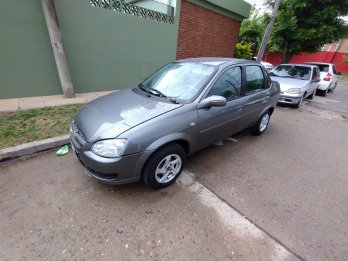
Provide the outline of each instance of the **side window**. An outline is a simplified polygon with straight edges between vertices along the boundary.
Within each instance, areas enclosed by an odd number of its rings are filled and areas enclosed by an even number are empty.
[[[246,86],[245,84],[246,90],[246,95],[254,93],[264,89],[264,76],[262,70],[259,66],[246,66]]]
[[[240,96],[241,86],[241,68],[239,67],[235,67],[228,69],[222,73],[222,74],[213,85],[208,94],[208,96],[215,95],[217,95],[225,97],[228,101],[239,97]]]
[[[332,68],[333,66],[333,73],[336,74],[337,74],[337,72],[335,66],[333,64]]]
[[[313,80],[317,79],[318,74],[317,73],[317,68],[313,68],[313,72],[312,79]]]

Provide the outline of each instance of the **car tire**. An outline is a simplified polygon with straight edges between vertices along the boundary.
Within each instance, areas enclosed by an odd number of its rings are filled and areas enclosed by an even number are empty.
[[[181,173],[183,169],[186,158],[186,154],[184,150],[180,145],[176,144],[170,144],[161,148],[152,155],[146,164],[143,173],[143,180],[146,185],[151,188],[156,189],[167,187],[173,183],[174,183]]]
[[[314,90],[312,94],[307,97],[307,99],[308,99],[312,100],[314,96],[314,94],[315,94],[317,90]]]
[[[263,134],[266,130],[269,124],[270,119],[271,115],[271,113],[270,111],[266,111],[251,128],[252,134],[256,136]]]
[[[333,88],[329,89],[329,92],[333,92],[337,86],[337,82],[336,82]]]
[[[297,104],[295,104],[295,108],[300,108],[302,104],[305,97],[305,93],[301,98]]]

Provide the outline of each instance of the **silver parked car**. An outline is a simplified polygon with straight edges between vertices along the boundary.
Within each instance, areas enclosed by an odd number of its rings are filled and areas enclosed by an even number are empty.
[[[209,145],[245,128],[251,127],[252,132],[258,136],[266,130],[278,99],[280,90],[278,83],[272,82],[265,70],[259,63],[245,60],[217,58],[198,58],[181,60],[165,65],[137,86],[131,87],[94,100],[83,107],[77,114],[71,125],[70,139],[77,156],[88,175],[104,183],[111,184],[121,184],[143,180],[149,186],[153,188],[161,188],[172,184],[182,171],[187,156]]]
[[[317,94],[324,96],[330,91],[333,92],[337,85],[337,75],[340,75],[341,73],[336,71],[335,65],[330,63],[310,62],[306,62],[305,64],[317,65],[320,71],[320,79],[319,86],[317,92]]]
[[[281,93],[278,103],[282,103],[295,105],[295,107],[299,108],[305,98],[312,99],[315,94],[318,87],[319,86],[320,76],[319,68],[314,65],[292,64],[282,64],[274,68],[270,73],[271,79],[280,83]]]

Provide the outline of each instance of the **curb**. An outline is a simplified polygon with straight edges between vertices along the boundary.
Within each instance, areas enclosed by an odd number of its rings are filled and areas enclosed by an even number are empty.
[[[64,145],[69,144],[69,136],[67,135],[63,135],[65,136],[60,136],[51,138],[27,143],[16,146],[3,149],[0,150],[0,162],[3,162],[8,160],[25,156],[51,149]]]

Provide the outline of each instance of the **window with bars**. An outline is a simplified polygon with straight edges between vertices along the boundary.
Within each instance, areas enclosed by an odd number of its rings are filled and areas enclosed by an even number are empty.
[[[120,12],[126,14],[142,17],[143,18],[165,23],[174,24],[174,16],[172,16],[159,12],[141,7],[129,3],[125,3],[121,1],[115,0],[90,0],[90,4],[94,7],[98,7],[112,10],[116,12]]]

